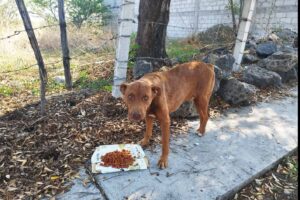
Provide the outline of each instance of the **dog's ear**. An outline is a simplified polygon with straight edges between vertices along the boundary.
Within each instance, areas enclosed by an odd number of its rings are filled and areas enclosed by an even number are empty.
[[[120,90],[123,95],[124,95],[128,85],[128,83],[122,83],[120,86]]]
[[[157,86],[152,86],[152,91],[155,97],[156,96],[160,96],[161,92],[161,88]]]

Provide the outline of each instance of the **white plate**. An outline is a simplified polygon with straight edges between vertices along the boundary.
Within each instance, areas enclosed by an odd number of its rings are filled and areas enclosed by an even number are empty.
[[[113,145],[102,145],[96,148],[95,152],[93,154],[91,159],[92,169],[92,173],[107,173],[124,171],[137,170],[147,169],[148,165],[148,159],[147,159],[143,150],[140,145],[134,144],[117,144]],[[131,155],[136,158],[135,159],[134,163],[127,168],[115,168],[108,166],[109,167],[102,166],[100,165],[101,161],[101,157],[107,153],[112,152],[118,150],[118,151],[122,151],[123,149],[126,150],[130,151]]]

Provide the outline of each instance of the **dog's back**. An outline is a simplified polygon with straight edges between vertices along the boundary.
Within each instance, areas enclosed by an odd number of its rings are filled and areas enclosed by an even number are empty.
[[[157,72],[148,74],[142,78],[150,79],[155,82],[158,82],[161,86],[169,104],[169,111],[172,112],[176,110],[184,101],[193,99],[198,96],[207,96],[209,99],[214,87],[215,77],[214,69],[213,65],[200,62],[194,61],[178,65],[170,70],[162,72]]]

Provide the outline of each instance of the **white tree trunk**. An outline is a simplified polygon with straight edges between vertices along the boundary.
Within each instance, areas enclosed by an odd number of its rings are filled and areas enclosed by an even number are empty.
[[[233,55],[235,59],[235,62],[233,67],[233,71],[238,71],[240,68],[240,66],[242,59],[248,35],[250,28],[251,22],[255,7],[256,1],[257,0],[248,0],[244,1],[244,6],[243,8],[241,20],[238,32],[237,37],[235,44],[234,51]]]

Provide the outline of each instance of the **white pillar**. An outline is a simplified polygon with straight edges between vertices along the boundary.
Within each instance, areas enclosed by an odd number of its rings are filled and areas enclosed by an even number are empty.
[[[117,44],[114,73],[113,83],[112,94],[113,97],[117,98],[121,96],[121,93],[119,87],[122,83],[126,81],[126,77],[128,58],[129,54],[130,42],[130,37],[134,27],[133,21],[134,19],[134,0],[128,1],[130,0],[122,0],[121,8],[119,17],[118,22],[119,22],[118,33]]]
[[[256,1],[257,0],[245,0],[244,3],[244,5],[242,13],[242,17],[237,36],[234,49],[233,55],[235,59],[235,62],[233,66],[233,71],[237,71],[239,70],[243,55],[245,47],[246,42],[250,28],[251,22],[255,7]]]

